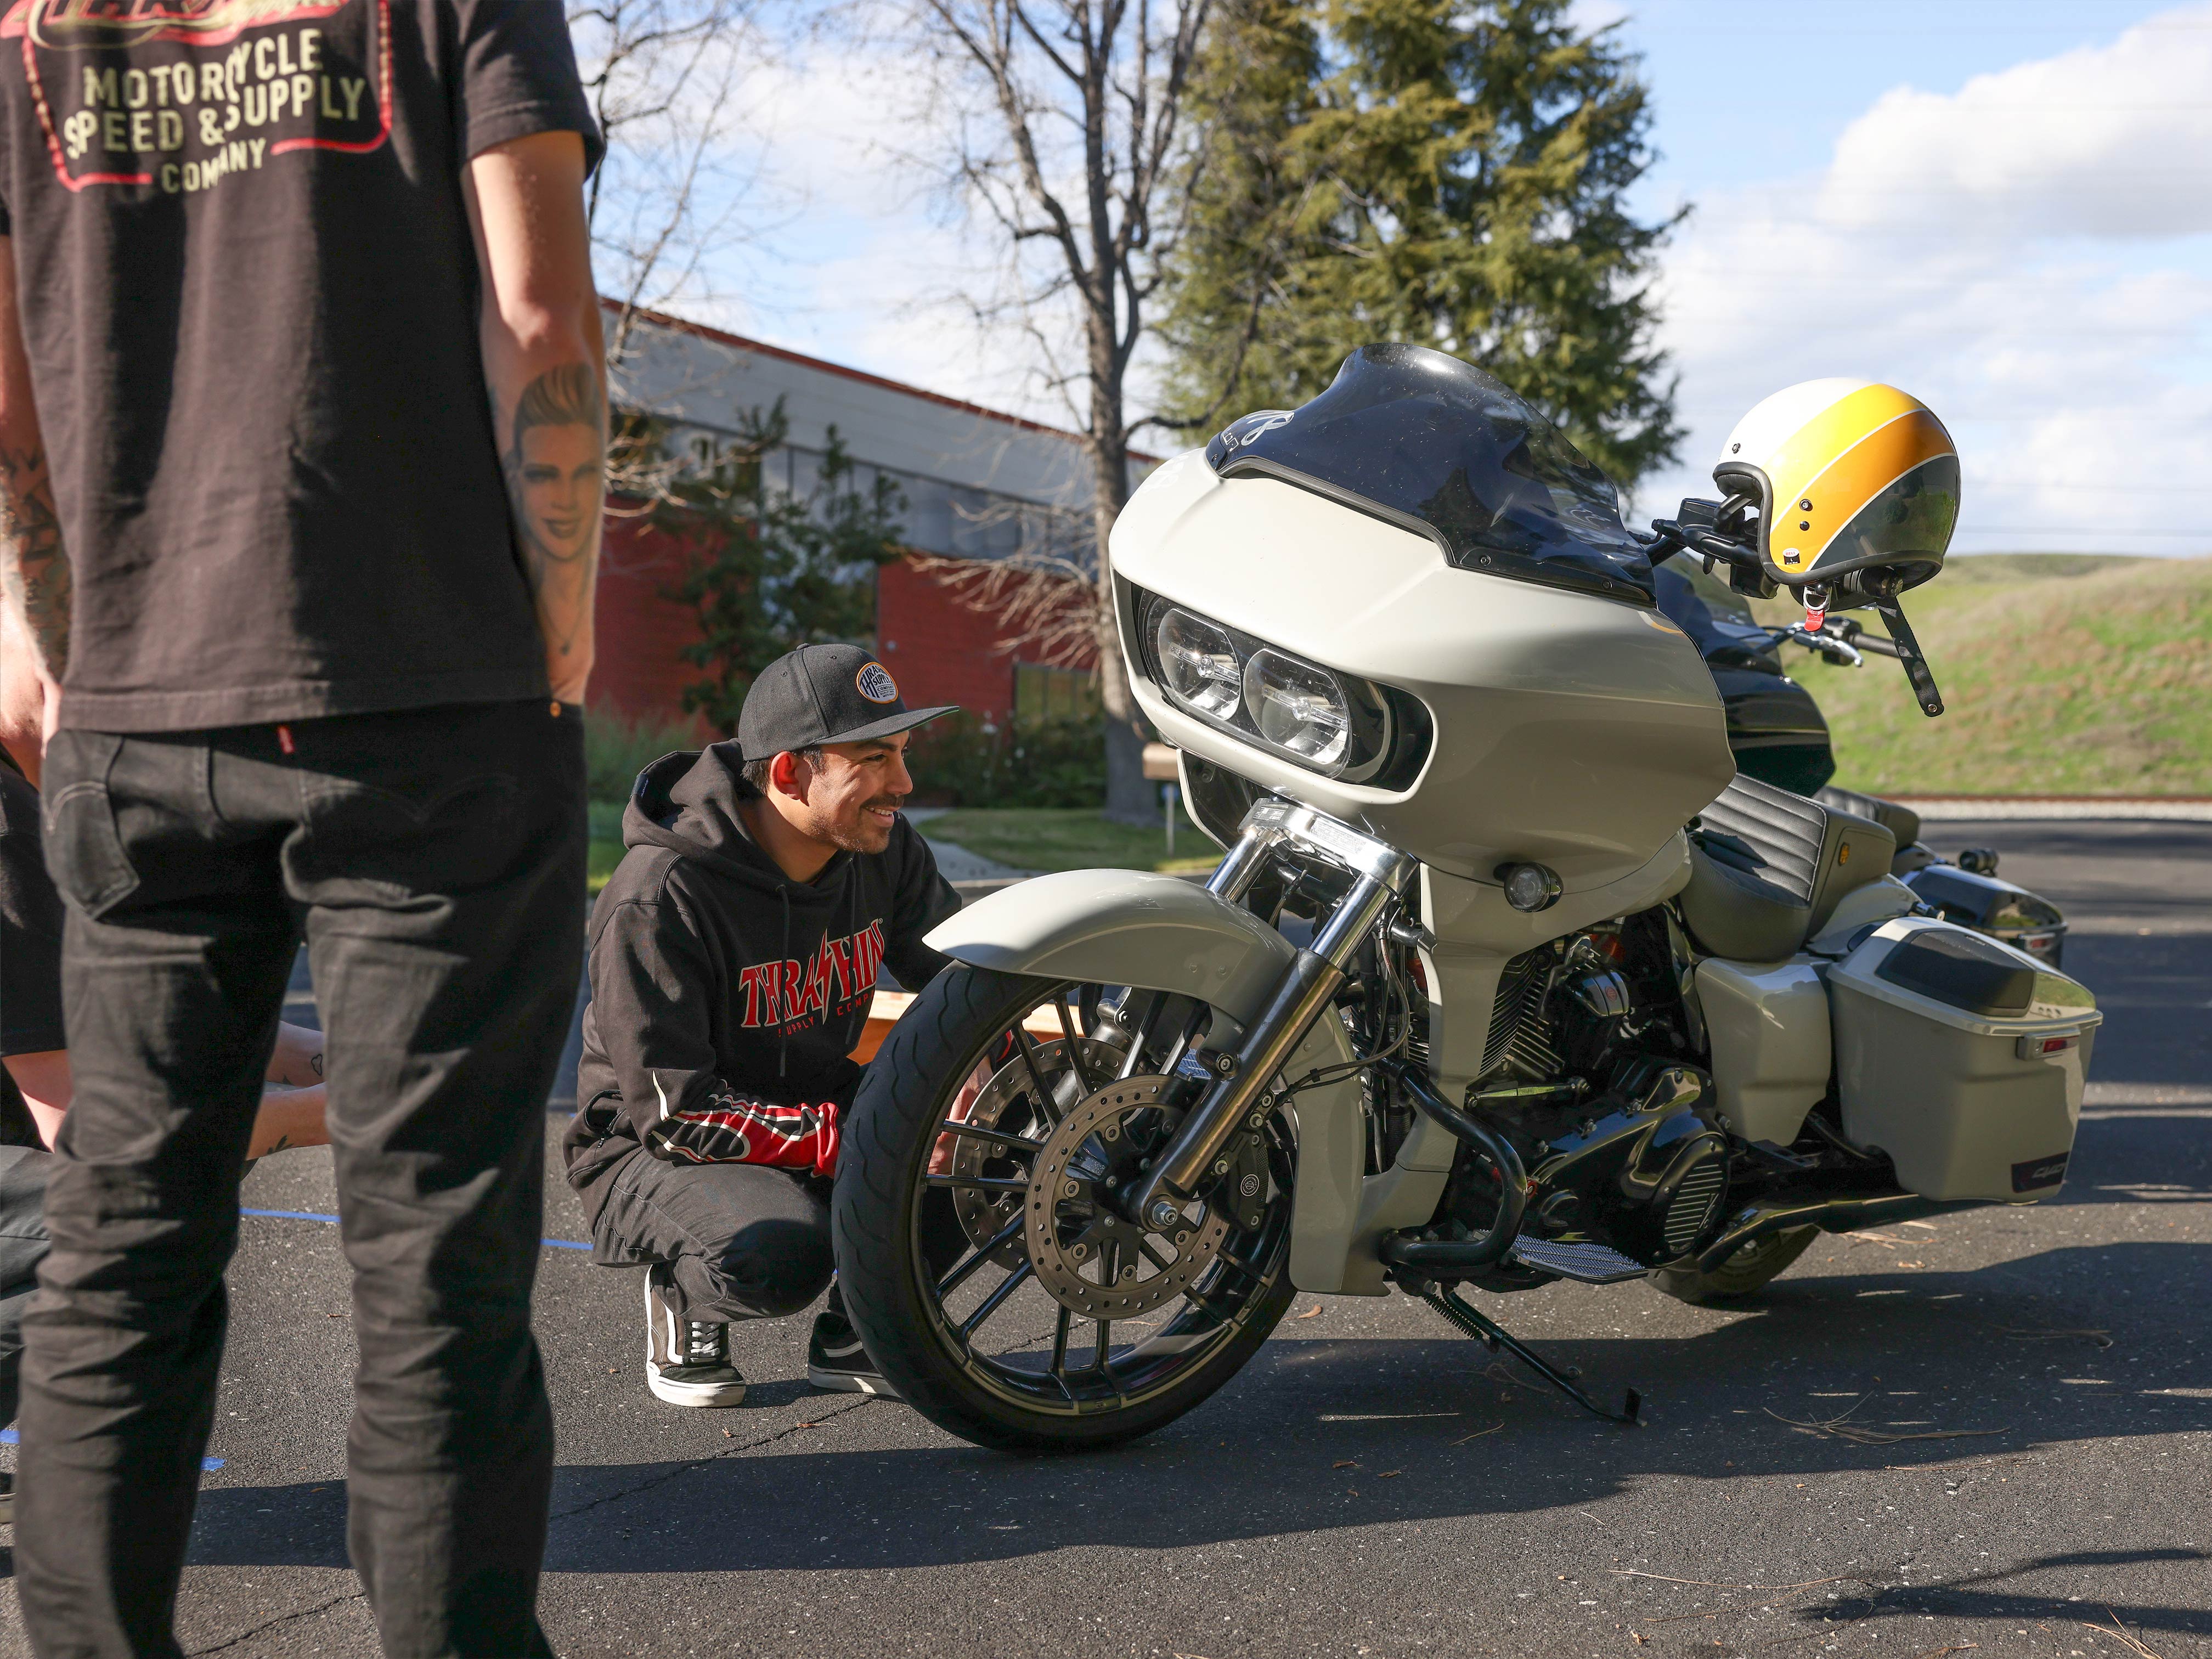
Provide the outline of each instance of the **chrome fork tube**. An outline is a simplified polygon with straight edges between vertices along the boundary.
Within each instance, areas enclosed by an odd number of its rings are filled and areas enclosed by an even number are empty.
[[[1148,1175],[1129,1209],[1142,1226],[1163,1232],[1182,1224],[1181,1206],[1193,1197],[1244,1118],[1341,986],[1352,957],[1381,919],[1392,896],[1392,885],[1370,874],[1359,877],[1308,949],[1301,950],[1264,1009],[1246,1030],[1228,1073],[1209,1086]],[[1240,894],[1255,879],[1268,848],[1264,845],[1254,850],[1248,864],[1238,860],[1257,837],[1248,834],[1216,873],[1217,881],[1228,872]]]
[[[1280,836],[1270,826],[1254,825],[1241,835],[1238,842],[1226,854],[1206,884],[1208,891],[1232,904],[1240,903],[1264,869],[1267,860]]]

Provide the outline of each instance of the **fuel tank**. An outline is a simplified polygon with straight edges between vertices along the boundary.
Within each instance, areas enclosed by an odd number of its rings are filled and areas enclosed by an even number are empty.
[[[1156,469],[1119,516],[1110,546],[1123,643],[1137,702],[1168,744],[1370,832],[1451,876],[1492,884],[1500,864],[1526,860],[1550,866],[1570,893],[1612,883],[1643,867],[1735,774],[1721,701],[1698,649],[1675,624],[1650,605],[1458,566],[1431,538],[1273,477],[1222,477],[1196,449]],[[1411,696],[1428,716],[1426,752],[1393,787],[1333,779],[1186,711],[1152,679],[1136,641],[1162,600],[1324,666]]]

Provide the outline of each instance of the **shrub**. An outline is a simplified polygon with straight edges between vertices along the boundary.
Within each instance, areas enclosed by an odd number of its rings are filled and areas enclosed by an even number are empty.
[[[918,803],[962,808],[1004,807],[1101,808],[1106,794],[1103,720],[1096,717],[1015,720],[1001,726],[954,714],[918,731],[908,757]]]
[[[636,775],[657,758],[671,752],[699,749],[704,741],[696,721],[690,716],[629,716],[610,708],[588,712],[586,723],[585,743],[588,794],[593,801],[627,801]]]

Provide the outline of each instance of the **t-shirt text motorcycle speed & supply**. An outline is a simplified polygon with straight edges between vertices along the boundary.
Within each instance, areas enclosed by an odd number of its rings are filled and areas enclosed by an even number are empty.
[[[478,278],[459,179],[469,159],[493,145],[544,131],[575,131],[599,149],[561,8],[552,0],[12,0],[0,14],[0,234],[10,236],[32,379],[75,587],[63,723],[113,732],[180,730],[545,695],[543,648],[512,534],[478,351]]]

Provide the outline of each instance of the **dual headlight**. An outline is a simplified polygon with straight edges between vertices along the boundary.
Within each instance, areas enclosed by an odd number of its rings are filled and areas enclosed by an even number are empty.
[[[1155,596],[1137,595],[1140,652],[1148,675],[1178,708],[1331,778],[1386,787],[1406,787],[1417,775],[1427,748],[1428,717],[1417,698],[1313,663]]]

